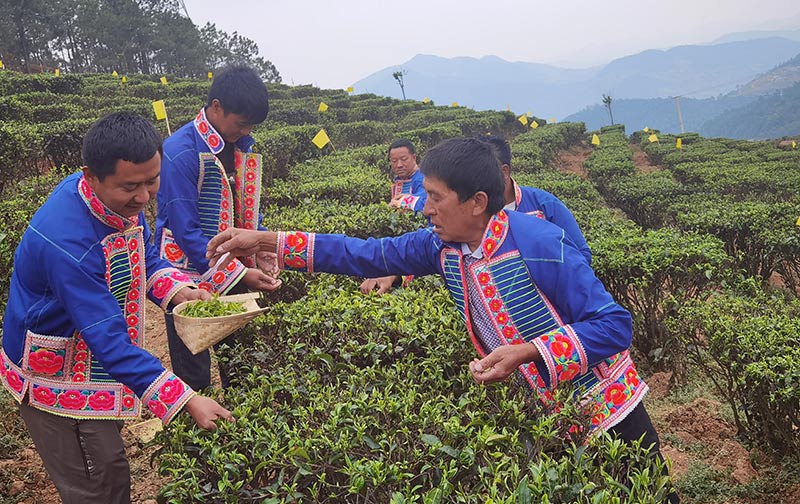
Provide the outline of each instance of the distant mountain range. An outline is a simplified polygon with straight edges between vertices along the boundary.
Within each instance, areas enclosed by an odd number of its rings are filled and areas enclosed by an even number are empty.
[[[747,139],[761,139],[800,135],[800,53],[793,58],[762,74],[757,75],[749,82],[723,96],[703,99],[680,98],[680,105],[674,99],[624,99],[612,100],[612,110],[615,122],[625,124],[630,131],[648,126],[670,133],[681,133],[678,111],[679,105],[685,131],[695,131],[707,136],[714,136]],[[608,111],[603,105],[593,105],[575,114],[568,116],[564,120],[585,122],[590,130],[610,123]]]
[[[535,63],[509,62],[495,56],[446,58],[420,54],[402,64],[385,68],[355,83],[355,91],[402,98],[401,91],[392,73],[403,70],[406,98],[421,100],[426,97],[443,106],[454,102],[479,110],[489,109],[504,110],[508,107],[519,114],[529,111],[540,117],[585,121],[590,130],[609,123],[608,115],[601,103],[603,93],[611,96],[615,122],[624,123],[634,129],[647,126],[673,132],[680,132],[674,97],[680,95],[685,130],[698,131],[709,120],[725,112],[758,101],[757,97],[774,90],[791,86],[794,78],[794,66],[785,64],[800,53],[800,30],[775,32],[747,32],[727,35],[710,44],[680,46],[665,50],[650,50],[613,60],[606,65],[585,69],[570,69]],[[776,66],[783,66],[783,70],[776,72]]]

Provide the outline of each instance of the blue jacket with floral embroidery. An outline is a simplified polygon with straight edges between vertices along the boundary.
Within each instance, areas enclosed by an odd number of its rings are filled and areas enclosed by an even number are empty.
[[[210,238],[229,227],[252,229],[264,229],[259,211],[261,188],[261,156],[251,152],[254,141],[249,135],[237,140],[234,156],[236,172],[234,184],[230,183],[224,168],[216,156],[225,148],[225,142],[206,117],[202,108],[195,119],[181,127],[164,142],[155,236],[161,257],[186,274],[200,287],[212,292],[225,293],[238,283],[244,275],[247,267],[256,267],[255,258],[239,258],[230,263],[229,267],[208,277],[204,275],[209,269],[205,254],[206,246]]]
[[[593,432],[606,429],[621,421],[640,401],[647,390],[646,384],[640,380],[628,352],[632,336],[631,315],[613,300],[582,255],[562,229],[540,218],[513,211],[501,211],[490,219],[481,245],[483,258],[466,267],[459,244],[444,243],[428,228],[391,238],[361,240],[344,236],[296,232],[278,233],[278,257],[280,268],[301,271],[318,271],[378,278],[392,274],[441,274],[463,317],[476,349],[483,355],[485,350],[471,328],[466,275],[472,275],[478,285],[482,304],[502,344],[530,342],[536,345],[543,361],[521,365],[519,370],[532,388],[547,405],[552,399],[552,388],[562,381],[573,381],[591,406]]]
[[[164,309],[179,289],[194,285],[187,277],[159,258],[143,214],[129,220],[113,212],[103,205],[80,174],[74,174],[63,180],[33,217],[16,251],[8,302],[4,316],[2,348],[0,355],[0,380],[19,402],[28,394],[31,406],[63,416],[102,419],[132,418],[139,416],[142,398],[151,410],[166,423],[177,413],[194,392],[143,348],[145,335],[145,295]]]

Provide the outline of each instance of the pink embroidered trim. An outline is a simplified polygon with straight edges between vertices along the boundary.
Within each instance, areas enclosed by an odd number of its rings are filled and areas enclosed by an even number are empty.
[[[414,210],[416,204],[420,198],[416,196],[407,196],[400,201],[400,208],[403,209]]]
[[[491,218],[487,226],[481,245],[483,253],[485,259],[490,259],[503,242],[508,232],[508,216],[506,212],[502,210]]]
[[[194,124],[195,128],[211,151],[215,154],[219,153],[225,148],[225,143],[222,137],[213,127],[206,117],[205,110],[206,109],[202,108],[194,120]]]
[[[308,272],[313,272],[313,253],[315,234],[297,231],[279,232],[278,237],[277,249],[278,255],[278,265],[280,269]]]
[[[92,214],[99,220],[108,226],[119,231],[124,231],[138,224],[138,216],[129,219],[114,212],[106,207],[95,194],[88,183],[82,175],[78,182],[78,192]]]
[[[146,288],[151,298],[165,311],[169,303],[178,291],[183,288],[189,286],[194,287],[195,285],[188,276],[177,269],[173,268],[163,268],[153,273],[148,279]]]
[[[156,416],[166,425],[196,393],[172,372],[165,370],[148,388],[141,399],[147,404],[149,410]]]

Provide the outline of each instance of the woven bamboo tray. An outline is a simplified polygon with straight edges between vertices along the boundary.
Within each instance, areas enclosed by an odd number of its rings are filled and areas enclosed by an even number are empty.
[[[258,292],[224,296],[219,296],[220,301],[243,303],[246,311],[242,313],[216,317],[187,317],[180,314],[189,304],[197,302],[197,300],[186,301],[176,306],[173,310],[173,318],[177,334],[192,353],[197,354],[205,350],[234,332],[268,309],[260,307],[256,301],[260,296]]]

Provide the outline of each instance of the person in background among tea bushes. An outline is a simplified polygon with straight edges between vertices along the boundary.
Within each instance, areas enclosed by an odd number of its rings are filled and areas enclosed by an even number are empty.
[[[418,166],[415,145],[408,139],[398,139],[391,144],[388,150],[388,158],[391,169],[394,174],[391,197],[388,207],[403,210],[410,210],[421,213],[426,199],[426,195],[423,185],[423,175]],[[399,276],[392,276],[365,279],[361,284],[360,289],[364,294],[375,291],[380,295],[390,291],[393,286],[399,286],[403,279]],[[410,276],[405,280],[410,281]]]
[[[266,229],[261,225],[260,202],[262,175],[262,157],[251,150],[255,142],[251,135],[253,128],[265,120],[269,109],[267,88],[257,73],[247,66],[231,66],[217,73],[212,81],[206,104],[194,119],[176,131],[165,141],[155,234],[162,257],[187,275],[202,289],[222,295],[275,290],[281,285],[273,265],[265,255],[238,258],[221,270],[210,270],[204,256],[208,240],[217,233],[233,226],[249,229]],[[197,390],[211,386],[211,362],[209,350],[193,355],[177,334],[172,315],[169,311],[165,317],[171,363],[176,374]],[[222,387],[229,386],[234,370],[222,364],[219,369]],[[213,346],[235,345],[243,331],[238,331]]]
[[[0,381],[19,403],[20,413],[64,504],[122,504],[130,502],[131,475],[120,431],[124,420],[139,418],[143,404],[165,424],[184,408],[201,428],[214,429],[216,419],[234,420],[230,412],[209,398],[201,397],[144,349],[146,296],[163,309],[183,301],[211,298],[207,292],[197,289],[189,278],[159,258],[142,210],[159,188],[161,136],[149,122],[134,114],[122,112],[109,115],[94,123],[83,140],[84,169],[62,181],[34,215],[17,248],[3,325],[2,351],[0,355]]]

